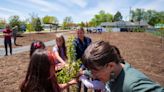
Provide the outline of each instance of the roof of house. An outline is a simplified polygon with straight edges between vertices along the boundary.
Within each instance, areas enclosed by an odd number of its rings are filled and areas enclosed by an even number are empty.
[[[105,22],[101,23],[101,26],[105,26],[118,27],[129,27],[142,26],[148,26],[148,23],[143,21],[137,22],[123,21],[118,21],[116,22]]]

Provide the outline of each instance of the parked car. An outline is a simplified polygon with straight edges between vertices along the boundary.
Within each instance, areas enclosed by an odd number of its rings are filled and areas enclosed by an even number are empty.
[[[0,33],[1,32],[5,29],[0,29]]]

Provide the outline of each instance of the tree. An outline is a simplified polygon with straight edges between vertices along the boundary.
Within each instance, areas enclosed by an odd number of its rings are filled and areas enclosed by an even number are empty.
[[[148,23],[153,26],[156,24],[164,24],[164,12],[158,12],[153,16],[152,16]]]
[[[153,26],[156,24],[160,23],[164,23],[164,12],[162,11],[163,12],[158,12],[154,10],[149,10],[145,11],[144,9],[135,9],[137,10],[133,10],[131,11],[132,15],[132,20],[135,21],[141,21],[142,20],[148,22],[148,24],[152,25]]]
[[[44,24],[49,24],[50,26],[50,30],[51,32],[52,25],[55,24],[57,25],[58,23],[58,21],[56,17],[52,16],[44,16],[46,17],[42,17],[44,18],[42,19]]]
[[[14,27],[16,24],[19,28],[21,22],[19,18],[19,16],[15,15],[14,16],[10,16],[9,19],[9,23],[11,27]]]
[[[5,19],[1,19],[0,17],[0,29],[6,28],[5,27],[6,22]]]
[[[112,20],[117,21],[121,21],[122,20],[122,16],[120,12],[118,10],[117,12],[114,16],[114,19]]]
[[[39,31],[38,32],[42,30],[42,28],[40,18],[37,18],[36,21],[35,27],[35,31]]]
[[[78,25],[83,28],[84,26],[85,28],[85,23],[83,22],[82,22]]]
[[[94,17],[94,18],[91,19],[90,24],[93,26],[97,26],[101,24],[103,22],[111,22],[113,20],[113,16],[111,14],[107,13],[104,12],[106,11],[101,10],[98,15],[97,13]]]
[[[72,26],[69,24],[73,24],[73,21],[71,16],[68,16],[64,18],[62,26],[63,29],[71,29]]]
[[[58,21],[56,17],[52,16],[46,16],[44,17],[43,18],[43,23],[46,24],[54,23],[55,25],[55,23],[58,24]]]
[[[28,24],[26,24],[27,28],[27,31],[32,32],[30,31],[35,31],[36,27],[35,29],[36,25],[36,21],[38,17],[38,15],[34,13],[30,13],[29,16],[30,14],[30,18],[28,20]]]
[[[139,21],[144,20],[144,13],[145,13],[144,9],[140,9],[136,8],[138,9],[134,10],[131,11],[132,15],[132,20],[135,21]]]

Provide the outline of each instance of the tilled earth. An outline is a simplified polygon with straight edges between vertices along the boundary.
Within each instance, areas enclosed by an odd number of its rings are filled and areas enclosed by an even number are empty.
[[[91,37],[93,41],[102,40],[108,41],[112,44],[117,46],[120,50],[122,55],[126,61],[130,63],[133,66],[143,72],[154,81],[158,83],[163,86],[164,86],[164,60],[164,48],[161,47],[161,39],[152,35],[148,33],[129,33],[124,32],[120,33],[112,33],[92,34],[87,34],[87,36]],[[19,87],[25,76],[29,62],[29,52],[23,52],[18,54],[6,57],[0,58],[0,92],[19,92]],[[17,44],[24,44],[29,45],[33,39],[32,37],[34,37],[39,40],[46,41],[50,40],[55,39],[55,34],[49,33],[50,34],[46,33],[47,34],[39,34],[41,36],[37,36],[39,35],[37,34],[29,35],[24,39],[22,38],[21,42]],[[48,49],[52,49],[52,47],[48,47]],[[22,43],[24,42],[22,41],[26,40],[27,42]]]

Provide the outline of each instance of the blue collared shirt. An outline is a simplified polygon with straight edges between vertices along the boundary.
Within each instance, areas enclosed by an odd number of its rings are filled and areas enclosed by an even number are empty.
[[[82,42],[79,38],[75,38],[74,42],[73,42],[75,50],[75,54],[76,60],[81,58],[85,50],[89,45],[92,41],[91,40],[89,37],[84,37],[84,39]]]

